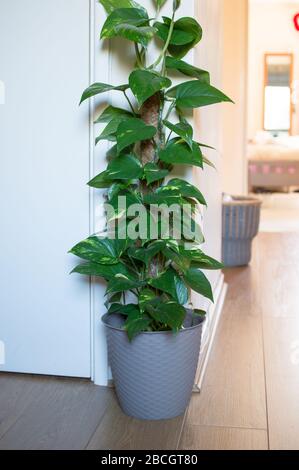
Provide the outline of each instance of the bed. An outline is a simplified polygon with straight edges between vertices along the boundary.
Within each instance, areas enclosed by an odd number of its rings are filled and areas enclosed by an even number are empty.
[[[273,189],[282,188],[299,187],[299,136],[272,138],[265,142],[258,142],[249,144],[248,149],[249,188],[251,192],[255,188]]]

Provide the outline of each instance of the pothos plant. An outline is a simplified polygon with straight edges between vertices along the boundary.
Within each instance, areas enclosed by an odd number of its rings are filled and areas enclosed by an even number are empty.
[[[128,83],[117,86],[101,83],[94,83],[83,92],[81,103],[94,96],[113,90],[123,94],[129,104],[126,109],[109,105],[95,122],[107,124],[96,142],[106,139],[114,143],[108,153],[108,168],[88,183],[91,188],[106,188],[108,202],[115,209],[114,227],[119,226],[121,219],[126,218],[126,225],[130,222],[128,211],[132,204],[140,204],[151,219],[151,205],[179,206],[183,225],[183,208],[187,205],[192,207],[190,224],[197,229],[197,237],[193,238],[184,235],[179,240],[173,236],[173,222],[178,213],[170,218],[170,231],[166,237],[162,229],[164,215],[162,210],[155,223],[159,228],[157,237],[151,238],[149,231],[133,240],[126,234],[110,236],[109,228],[104,234],[91,236],[74,247],[70,252],[86,261],[73,270],[77,273],[104,278],[108,283],[106,295],[110,313],[119,313],[125,317],[125,325],[130,341],[140,332],[179,331],[183,326],[191,289],[212,301],[213,295],[210,283],[202,270],[222,268],[220,263],[203,253],[200,246],[204,240],[196,221],[196,204],[206,205],[205,199],[199,189],[183,179],[170,177],[175,165],[194,166],[203,169],[205,164],[212,164],[203,156],[202,149],[206,146],[194,140],[192,127],[186,118],[192,109],[231,100],[220,91],[211,85],[209,73],[181,60],[202,39],[202,28],[195,19],[190,17],[175,18],[182,0],[174,0],[172,16],[160,18],[160,10],[168,0],[156,0],[157,15],[155,19],[150,18],[145,8],[132,0],[100,0],[108,15],[101,32],[101,39],[120,37],[132,42],[136,55],[136,63],[128,78]],[[148,48],[151,41],[156,41],[160,46],[160,52],[153,63],[148,62]],[[187,77],[183,83],[173,86],[170,77],[174,74]],[[119,195],[126,199],[126,212],[119,210]],[[193,309],[194,315],[205,315],[204,311]]]

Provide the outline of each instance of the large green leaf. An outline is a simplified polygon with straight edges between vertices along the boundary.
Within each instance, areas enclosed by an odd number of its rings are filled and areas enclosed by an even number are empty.
[[[171,301],[165,302],[157,300],[156,301],[150,302],[146,304],[146,310],[150,316],[154,318],[155,321],[171,329],[176,332],[176,331],[180,330],[184,322],[186,315],[186,309],[176,302]]]
[[[77,273],[90,276],[96,276],[101,277],[108,280],[113,279],[117,275],[121,275],[131,277],[130,271],[121,263],[110,265],[104,265],[97,263],[93,262],[84,263],[79,265],[75,267],[72,273]]]
[[[211,300],[212,302],[214,301],[213,296],[211,285],[209,281],[202,271],[196,268],[189,268],[184,274],[184,279],[188,286],[196,292]]]
[[[185,284],[181,278],[173,268],[170,268],[157,278],[151,279],[149,282],[150,285],[163,292],[165,292],[172,296],[172,298],[182,305],[186,304],[188,301],[188,290]]]
[[[81,242],[72,248],[69,252],[83,259],[94,262],[107,265],[119,263],[119,258],[122,254],[122,250],[125,246],[125,242],[121,248],[119,241],[100,237],[96,236],[92,236],[87,239]]]
[[[142,6],[133,0],[99,0],[99,1],[103,6],[108,14],[112,13],[115,9],[124,8],[133,8],[144,9]]]
[[[206,71],[198,68],[181,60],[177,59],[173,57],[167,56],[166,59],[165,65],[168,70],[174,70],[178,71],[187,76],[189,76],[197,79],[203,82],[210,84],[210,76],[209,72]]]
[[[167,183],[167,187],[171,187],[176,189],[180,192],[183,197],[188,198],[192,198],[196,199],[199,203],[203,205],[207,205],[204,197],[200,191],[193,185],[181,179],[176,178],[171,180]]]
[[[157,129],[153,126],[146,125],[145,122],[138,118],[134,118],[120,124],[118,128],[116,136],[117,141],[117,145],[118,153],[132,144],[141,141],[150,139],[154,137],[157,131]]]
[[[137,204],[142,204],[142,202],[139,196],[131,191],[127,191],[121,194],[117,194],[113,197],[111,199],[109,202],[110,204],[114,209],[115,215],[114,213],[114,218],[119,218],[117,219],[124,217],[127,213],[130,206]]]
[[[120,292],[124,292],[141,287],[143,285],[142,282],[140,282],[138,278],[131,275],[119,273],[117,273],[114,277],[110,278],[109,281],[107,289],[107,294],[115,293]]]
[[[174,23],[174,27],[169,46],[168,50],[171,55],[179,59],[183,57],[201,40],[202,36],[202,29],[198,23],[194,18],[189,17],[185,17],[178,20]],[[164,23],[159,22],[155,23],[155,27],[157,30],[157,34],[165,43],[169,34],[169,30],[171,21],[170,18],[164,17],[163,18]]]
[[[171,140],[165,149],[164,149],[159,152],[159,156],[160,160],[166,163],[173,165],[177,164],[184,165],[192,165],[197,166],[202,168],[202,154],[200,148],[194,141],[193,146],[191,151],[190,147],[185,142],[178,138]]]
[[[185,202],[178,191],[177,190],[165,187],[161,187],[163,188],[159,188],[156,192],[144,195],[143,200],[145,204],[158,205],[166,204],[166,205],[170,206],[173,204],[182,204]]]
[[[219,90],[206,83],[202,82],[198,80],[193,80],[179,85],[173,88],[167,92],[167,96],[175,96],[176,100],[176,105],[181,108],[197,108],[217,103],[224,102],[233,102],[230,98],[225,95]]]
[[[89,186],[98,189],[105,189],[110,187],[112,183],[112,181],[108,179],[108,174],[107,176],[106,170],[95,177],[90,181],[88,183]]]
[[[132,91],[138,102],[139,107],[149,98],[162,89],[167,88],[171,86],[171,81],[167,78],[162,76],[157,73],[144,70],[136,70],[131,73],[129,80],[129,84]]]
[[[161,240],[158,240],[153,242],[146,248],[141,248],[131,247],[128,253],[131,257],[138,260],[143,262],[146,266],[148,266],[151,260],[159,253],[164,249],[165,245],[165,241]]]
[[[184,119],[180,119],[182,120],[179,123],[175,124],[171,123],[170,121],[166,120],[163,121],[164,125],[173,132],[174,132],[179,136],[189,145],[190,149],[194,148],[193,147],[193,129],[191,125]]]
[[[118,128],[121,122],[124,120],[120,118],[116,118],[111,120],[99,136],[96,138],[95,142],[96,146],[101,140],[106,140],[113,141],[117,140],[115,136]]]
[[[87,99],[97,95],[100,94],[113,90],[118,91],[124,91],[129,88],[129,85],[125,85],[115,86],[107,84],[101,83],[94,83],[85,90],[82,95],[80,102],[80,104]]]
[[[183,31],[178,29],[174,26],[173,32],[171,37],[170,44],[177,46],[182,46],[188,44],[193,41],[194,37],[192,33],[187,30]],[[170,19],[165,17],[164,18],[164,23],[158,22],[156,22],[154,26],[157,30],[157,36],[165,42],[166,42],[167,39],[169,34],[169,29]]]
[[[120,119],[124,120],[133,117],[132,113],[126,110],[112,106],[108,106],[103,112],[97,119],[94,123],[96,124],[99,123],[108,123],[112,120],[116,119]]]
[[[165,169],[161,169],[159,166],[154,163],[147,163],[144,168],[144,176],[148,184],[151,184],[157,181],[159,181],[165,178],[169,173],[169,171]]]
[[[182,256],[190,260],[192,264],[193,267],[201,269],[210,270],[219,270],[223,268],[224,266],[223,264],[213,258],[212,258],[207,255],[201,250],[198,248],[188,250],[183,247],[180,247],[180,251],[181,255]]]
[[[149,22],[149,18],[145,10],[137,8],[119,8],[112,11],[105,22],[101,32],[101,38],[109,39],[110,38],[119,36],[141,44],[145,47],[156,32],[155,28],[148,26]]]
[[[152,321],[148,316],[142,313],[135,311],[129,315],[125,324],[125,328],[127,332],[129,340],[131,341],[139,334],[147,330],[150,325]]]
[[[151,302],[157,298],[156,294],[153,290],[148,287],[142,289],[139,295],[138,300],[139,306],[141,311],[144,311],[145,309],[146,303],[147,305],[150,301]]]
[[[113,313],[117,313],[126,316],[136,313],[140,314],[140,310],[137,304],[128,304],[124,305],[120,303],[112,303],[108,311],[108,313],[112,314]]]
[[[118,180],[127,180],[138,179],[143,173],[143,169],[141,164],[137,157],[131,154],[127,155],[122,155],[116,159],[112,160],[109,164],[105,173],[107,179]]]

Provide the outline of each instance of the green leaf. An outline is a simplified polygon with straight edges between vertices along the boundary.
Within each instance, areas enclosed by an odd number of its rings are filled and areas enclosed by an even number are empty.
[[[174,179],[170,180],[167,184],[167,187],[171,187],[176,189],[180,192],[183,197],[188,198],[192,198],[196,199],[199,203],[203,205],[207,205],[207,204],[204,197],[200,191],[193,185],[181,179],[176,178],[178,179]]]
[[[185,142],[178,138],[175,138],[170,141],[166,148],[159,152],[159,159],[164,162],[173,165],[177,164],[184,165],[192,165],[197,166],[202,168],[202,154],[200,148],[194,141],[192,151],[189,147]]]
[[[154,301],[146,304],[146,311],[153,317],[155,321],[165,325],[170,328],[175,332],[181,329],[186,316],[186,311],[184,307],[175,302],[169,301],[170,302]]]
[[[181,108],[197,108],[217,103],[224,102],[233,102],[230,98],[225,95],[219,90],[206,83],[204,83],[198,80],[193,80],[179,85],[173,88],[167,92],[167,96],[175,96],[176,100],[176,105]]]
[[[182,250],[181,252],[183,256],[189,259],[192,263],[192,267],[195,267],[200,269],[209,270],[219,270],[224,268],[224,265],[218,261],[213,258],[210,257],[204,253],[199,249],[194,249],[189,250]]]
[[[104,265],[115,264],[119,263],[119,258],[122,254],[122,250],[120,245],[118,241],[100,237],[96,236],[92,236],[87,239],[81,242],[75,246],[69,252],[83,259],[94,262],[99,263]]]
[[[178,71],[187,76],[189,76],[197,79],[203,82],[210,84],[210,75],[207,71],[200,69],[181,60],[177,59],[173,57],[167,56],[165,65],[168,70],[174,70]]]
[[[90,86],[84,91],[80,101],[80,104],[87,99],[102,93],[113,90],[118,91],[124,91],[129,88],[129,85],[113,86],[108,84],[100,83],[95,83]]]
[[[146,304],[156,299],[156,295],[154,291],[149,288],[145,288],[140,292],[138,300],[141,311],[144,311]]]
[[[125,305],[118,303],[113,303],[110,307],[108,311],[109,314],[116,313],[126,316],[127,316],[131,314],[139,314],[140,316],[140,311],[138,305],[134,304],[129,304]]]
[[[127,147],[134,143],[145,140],[148,140],[154,137],[157,131],[157,129],[153,126],[146,125],[141,119],[135,118],[120,124],[118,128],[116,136],[117,140],[117,146],[118,152],[120,152]]]
[[[117,273],[114,277],[109,279],[109,281],[107,290],[107,294],[115,293],[120,292],[125,292],[142,286],[142,284],[137,277],[133,277],[132,275]]]
[[[124,8],[134,8],[143,9],[143,7],[133,0],[99,0],[99,1],[103,6],[108,14],[112,13],[115,9]]]
[[[108,280],[113,278],[117,275],[129,276],[131,275],[127,268],[121,263],[110,265],[102,265],[98,263],[93,262],[89,262],[77,266],[71,273],[78,273],[84,275],[101,277]]]
[[[144,204],[149,204],[156,205],[165,204],[169,206],[173,204],[182,204],[185,202],[182,198],[179,192],[170,188],[163,187],[158,189],[155,193],[151,193],[144,195],[143,200]]]
[[[164,125],[173,132],[174,132],[184,140],[189,146],[192,151],[193,145],[193,129],[191,125],[184,119],[182,119],[178,124],[174,124],[167,120],[163,121]]]
[[[136,70],[131,73],[129,80],[129,84],[132,91],[138,102],[138,105],[141,107],[144,102],[149,98],[162,89],[167,88],[171,86],[171,81],[167,78],[162,76],[157,73],[144,70]]]
[[[205,317],[207,313],[205,310],[198,309],[194,309],[193,312],[194,315],[202,317]]]
[[[127,191],[120,195],[119,195],[115,195],[110,201],[110,205],[114,208],[115,213],[114,218],[118,218],[118,219],[125,216],[130,206],[137,204],[142,204],[142,202],[139,196],[131,191]],[[119,196],[121,196],[122,200],[120,202],[120,200]]]
[[[175,22],[175,30],[179,32],[187,32],[193,35],[191,41],[184,45],[175,45],[171,42],[168,50],[171,55],[175,57],[180,59],[186,55],[202,38],[202,28],[194,18],[188,17],[184,17]]]
[[[144,9],[136,8],[119,8],[112,11],[105,22],[101,32],[101,39],[105,38],[107,39],[119,36],[141,44],[145,47],[147,47],[148,43],[155,33],[156,32],[155,28],[148,26],[149,22],[149,18],[147,13]]]
[[[125,324],[125,328],[127,332],[129,340],[131,341],[139,334],[147,330],[150,324],[151,324],[151,320],[148,316],[136,311],[136,312],[130,314]]]
[[[110,162],[105,173],[106,174],[105,178],[113,180],[129,180],[138,179],[143,173],[143,169],[141,163],[135,155],[130,154],[128,155],[122,155]]]
[[[106,140],[115,141],[116,137],[115,136],[118,128],[120,124],[123,120],[119,119],[120,118],[116,118],[111,120],[99,136],[96,138],[95,142],[96,146],[100,140]]]
[[[106,170],[95,177],[90,181],[88,183],[89,186],[98,189],[103,189],[111,187],[112,181],[108,179],[108,174],[107,176]]]
[[[144,175],[146,180],[148,184],[151,184],[157,181],[159,181],[165,178],[169,173],[169,171],[165,169],[161,169],[159,166],[154,163],[147,163],[144,168]]]
[[[118,182],[113,182],[108,190],[107,194],[109,202],[110,201],[117,196],[121,191],[125,190],[129,187],[130,183],[130,180],[126,180],[128,181],[121,181],[123,182],[117,181]],[[109,182],[112,183],[112,181]]]
[[[190,268],[191,262],[191,261],[185,258],[168,246],[165,246],[167,247],[163,250],[163,254],[167,257],[166,258],[170,260],[174,263],[184,272],[188,269]]]
[[[194,18],[184,17],[175,22],[173,32],[168,50],[171,55],[175,57],[180,59],[186,55],[202,38],[202,29],[198,23]],[[157,30],[157,34],[165,43],[169,34],[169,30],[171,22],[170,18],[164,17],[163,18],[164,23],[158,22],[154,25]]]
[[[96,124],[99,123],[109,123],[111,120],[116,119],[120,119],[124,120],[133,117],[132,113],[126,110],[112,106],[108,106],[103,112],[97,119],[94,123]]]
[[[143,262],[146,266],[148,266],[150,262],[156,255],[162,251],[165,246],[165,242],[162,240],[157,240],[152,243],[146,248],[141,248],[131,247],[128,253],[131,257],[138,260]]]
[[[188,290],[181,278],[176,272],[173,268],[170,268],[157,278],[151,279],[149,282],[150,285],[163,292],[165,292],[172,296],[172,298],[182,305],[186,304],[188,301]]]
[[[170,44],[177,46],[182,46],[188,44],[193,41],[194,37],[192,33],[186,30],[187,31],[177,30],[174,25],[174,28],[170,42]],[[164,17],[164,23],[158,22],[157,21],[154,25],[157,30],[157,36],[162,40],[163,40],[165,43],[167,39],[169,34],[169,27],[171,19]]]
[[[185,272],[184,275],[184,279],[188,286],[196,292],[211,300],[212,302],[214,301],[213,296],[211,285],[209,281],[206,277],[203,272],[195,268],[191,268]]]

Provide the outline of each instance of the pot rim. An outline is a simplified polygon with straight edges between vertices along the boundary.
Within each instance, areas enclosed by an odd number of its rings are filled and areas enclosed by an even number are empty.
[[[223,201],[222,204],[224,206],[247,205],[262,205],[262,201],[259,199],[255,197],[247,196],[232,196],[232,200],[230,201]]]
[[[126,334],[126,331],[122,328],[111,325],[105,321],[108,318],[113,315],[115,315],[115,313],[114,313],[109,314],[108,312],[102,316],[101,320],[104,325],[108,328],[110,329],[119,331],[125,334]],[[206,320],[206,317],[202,317],[200,322],[198,324],[191,327],[187,327],[183,329],[180,329],[175,335],[179,334],[196,329],[197,328],[201,327]],[[142,332],[137,336],[144,335],[173,335],[175,334],[171,331],[160,331],[156,332],[152,331],[154,332]]]

